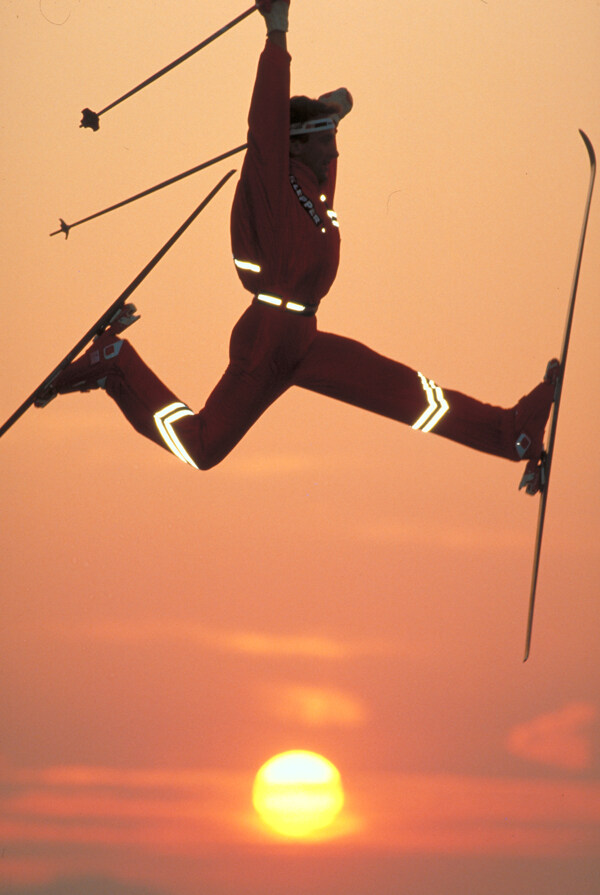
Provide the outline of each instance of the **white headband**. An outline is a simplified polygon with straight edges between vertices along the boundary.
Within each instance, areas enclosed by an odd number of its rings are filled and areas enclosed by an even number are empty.
[[[326,117],[328,118],[323,118],[311,120],[301,123],[295,123],[290,126],[290,136],[293,137],[302,134],[333,130],[337,128],[337,123],[333,117]]]

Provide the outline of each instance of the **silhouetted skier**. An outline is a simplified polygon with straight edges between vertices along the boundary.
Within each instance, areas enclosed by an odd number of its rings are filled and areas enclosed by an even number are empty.
[[[433,432],[483,452],[514,460],[528,459],[523,483],[532,494],[538,489],[544,429],[553,400],[558,364],[551,361],[544,380],[512,408],[495,407],[438,385],[433,380],[350,339],[317,330],[316,310],[334,282],[339,262],[339,223],[333,208],[338,154],[336,139],[338,122],[352,109],[352,98],[344,87],[317,99],[290,96],[290,57],[287,52],[288,0],[263,0],[259,7],[267,23],[267,41],[260,58],[249,114],[248,147],[232,207],[231,236],[234,261],[242,284],[254,297],[231,333],[229,366],[199,413],[195,413],[160,381],[120,333],[135,319],[132,305],[53,383],[58,394],[104,388],[136,430],[196,468],[208,469],[223,460],[263,412],[290,386],[296,385],[408,424],[418,431]]]

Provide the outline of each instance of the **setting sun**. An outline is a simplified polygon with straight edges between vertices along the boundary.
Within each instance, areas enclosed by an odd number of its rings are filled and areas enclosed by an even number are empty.
[[[264,823],[281,835],[298,838],[305,837],[330,825],[339,813],[344,803],[344,795],[339,772],[333,764],[322,756],[309,751],[293,750],[273,756],[259,770],[256,776],[253,789],[253,804]]]

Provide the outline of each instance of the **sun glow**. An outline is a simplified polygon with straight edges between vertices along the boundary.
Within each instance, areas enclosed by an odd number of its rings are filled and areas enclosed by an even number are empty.
[[[308,751],[294,750],[279,754],[268,760],[259,770],[255,778],[252,797],[254,807],[265,824],[283,836],[298,838],[304,838],[329,826],[339,813],[344,803],[344,795],[339,772],[333,764],[322,756]]]

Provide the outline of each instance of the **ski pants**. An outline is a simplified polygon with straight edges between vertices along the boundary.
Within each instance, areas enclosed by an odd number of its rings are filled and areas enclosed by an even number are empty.
[[[291,386],[298,386],[384,416],[424,431],[431,431],[481,451],[517,460],[511,441],[510,410],[487,405],[465,395],[444,389],[411,368],[378,354],[357,341],[318,330],[316,319],[253,301],[236,324],[231,335],[229,365],[200,412],[196,413],[178,399],[155,375],[125,340],[113,373],[107,377],[106,390],[136,430],[196,468],[206,470],[218,464],[231,451],[265,410]]]

